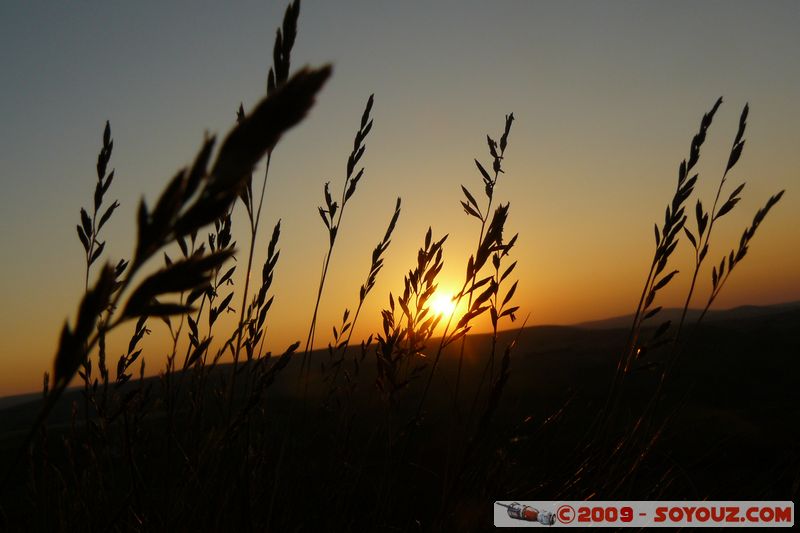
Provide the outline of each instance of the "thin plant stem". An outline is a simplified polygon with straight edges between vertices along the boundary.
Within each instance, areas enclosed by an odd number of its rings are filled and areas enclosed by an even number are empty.
[[[267,184],[271,159],[271,151],[267,153],[266,165],[259,203],[255,219],[251,215],[250,220],[251,235],[247,266],[244,285],[236,345],[233,357],[233,364],[229,395],[229,418],[233,402],[238,362],[239,361],[245,317],[247,310],[247,300],[255,245],[265,191]],[[248,212],[252,213],[252,209]]]

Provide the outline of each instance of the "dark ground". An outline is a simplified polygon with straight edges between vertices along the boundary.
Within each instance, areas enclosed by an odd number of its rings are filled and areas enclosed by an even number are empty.
[[[800,467],[800,306],[788,306],[712,314],[699,331],[686,333],[692,340],[668,385],[661,405],[671,419],[635,480],[613,496],[631,499],[791,500],[797,498]],[[592,324],[590,328],[546,326],[523,329],[511,363],[511,373],[498,410],[489,427],[490,438],[472,452],[482,467],[479,481],[472,478],[469,456],[452,453],[454,466],[465,456],[463,474],[464,491],[451,497],[452,506],[438,525],[479,530],[490,524],[493,500],[580,499],[590,493],[588,487],[568,486],[582,457],[578,446],[605,400],[618,356],[628,334],[612,321]],[[302,494],[281,494],[278,499],[321,502],[321,516],[328,512],[366,516],[365,524],[392,523],[405,530],[428,529],[442,493],[443,460],[454,442],[464,444],[470,436],[453,428],[452,394],[457,357],[446,353],[434,382],[423,420],[408,455],[415,459],[391,474],[391,492],[385,486],[387,474],[379,468],[382,447],[367,447],[373,427],[369,421],[381,418],[383,407],[375,401],[374,366],[367,356],[353,405],[354,419],[349,453],[337,457],[323,444],[335,418],[325,411],[312,411],[292,450],[304,459],[290,475],[289,487],[303,487]],[[0,410],[0,464],[4,471],[40,406],[35,399]],[[660,373],[659,353],[654,353],[630,376],[618,423],[624,429],[652,393]],[[472,408],[473,391],[486,360],[472,354],[486,354],[490,339],[476,335],[467,344],[459,418],[479,420],[483,407]],[[293,362],[272,388],[266,417],[280,418],[298,409],[292,393],[299,365]],[[15,522],[25,523],[25,471],[20,467],[2,493],[3,511]],[[68,429],[73,401],[80,401],[79,391],[67,392],[49,419],[50,432]],[[400,421],[412,417],[422,379],[408,391],[395,416]],[[343,456],[362,461],[349,470],[347,464],[333,468],[329,461],[340,461]],[[394,499],[380,512],[382,491],[405,496]],[[351,486],[346,492],[356,503],[339,501],[335,493],[343,486]],[[314,405],[322,389],[311,383],[309,405]],[[340,529],[358,528],[360,518],[338,523]],[[517,333],[503,333],[500,346],[505,346]],[[358,480],[348,478],[348,472],[357,472]]]

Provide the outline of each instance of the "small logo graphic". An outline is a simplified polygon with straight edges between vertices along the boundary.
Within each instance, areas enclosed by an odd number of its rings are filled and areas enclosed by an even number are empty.
[[[663,527],[719,528],[724,527],[794,527],[794,503],[790,501],[762,501],[758,500],[736,501],[610,501],[602,500],[580,501],[550,500],[522,500],[512,502],[495,501],[492,510],[494,527],[537,527],[541,525],[579,528],[594,527],[632,528]]]
[[[538,509],[515,502],[507,504],[496,502],[497,505],[506,508],[509,517],[513,519],[531,522],[537,522],[543,525],[554,525],[556,518],[553,512],[546,511],[541,511]],[[574,518],[574,510],[572,515]]]
[[[564,524],[569,524],[574,520],[576,515],[575,511],[573,507],[569,505],[562,505],[557,509],[556,515],[559,521]]]

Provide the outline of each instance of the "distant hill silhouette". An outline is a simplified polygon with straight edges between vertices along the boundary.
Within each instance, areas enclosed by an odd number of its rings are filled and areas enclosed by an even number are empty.
[[[29,393],[25,394],[2,397],[0,399],[0,410],[15,406],[17,404],[35,401],[41,399],[43,393],[39,392],[34,393]]]
[[[535,382],[541,391],[590,380],[597,389],[603,391],[608,382],[597,379],[593,372],[614,362],[625,341],[626,332],[632,320],[632,316],[620,316],[573,325],[552,325],[530,326],[521,331],[507,330],[499,333],[498,345],[504,346],[518,336],[518,347],[515,351],[514,363],[517,377],[511,380],[512,386],[517,380],[523,387]],[[721,330],[757,331],[759,337],[765,335],[762,329],[765,320],[779,331],[778,338],[784,338],[800,324],[800,301],[764,306],[747,305],[725,310],[709,311],[704,319],[710,337],[706,341],[716,340]],[[41,393],[33,392],[0,398],[0,412],[4,417],[4,423],[0,424],[0,438],[4,430],[24,428],[35,415],[41,402]],[[476,355],[485,352],[490,342],[490,334],[475,334],[468,337],[465,366],[468,380],[483,369],[482,359]],[[71,412],[71,403],[81,399],[81,387],[69,389],[51,417],[51,422],[67,423]],[[272,391],[290,397],[299,365],[290,365],[282,379],[277,380]],[[658,316],[662,321],[666,319],[680,320],[680,309],[664,309]],[[446,357],[442,362],[444,372],[455,371],[455,358]],[[686,323],[691,327],[699,314],[699,310],[689,310]],[[159,378],[145,378],[148,383],[158,384]],[[223,372],[228,370],[229,365],[223,364],[218,369]],[[320,357],[325,357],[324,350],[318,350]],[[374,369],[367,365],[366,372],[371,373]],[[661,322],[654,320],[651,326],[655,326]],[[542,375],[550,376],[540,381]],[[526,378],[518,380],[519,374]],[[438,342],[435,338],[430,345]]]
[[[800,301],[796,301],[764,306],[747,305],[721,310],[709,310],[704,318],[704,322],[712,322],[726,320],[748,319],[773,316],[800,309]],[[588,329],[607,329],[630,328],[633,318],[632,314],[574,324],[573,327]],[[680,320],[682,309],[678,308],[666,308],[661,311],[653,321],[654,325],[668,319],[676,323]],[[686,323],[690,325],[695,322],[701,313],[701,309],[690,309],[687,314]]]
[[[630,327],[632,320],[632,314],[570,325],[547,325],[527,327],[520,336],[520,349],[516,353],[537,354],[554,354],[568,349],[564,346],[571,346],[584,340],[579,334],[581,330],[605,330],[626,329]],[[766,318],[777,321],[787,321],[792,324],[797,323],[797,315],[800,310],[800,301],[796,301],[764,306],[746,305],[724,310],[710,310],[704,319],[705,323],[726,323],[731,326],[740,321],[751,323]],[[20,404],[38,405],[41,398],[41,392],[33,392],[24,394],[0,397],[0,411],[15,407]],[[660,320],[653,320],[652,325],[656,325],[664,320],[671,319],[674,323],[680,319],[680,308],[668,308],[661,311],[658,316]],[[687,315],[687,323],[690,327],[699,316],[700,310],[690,309]],[[515,329],[500,333],[503,342],[509,342],[516,334]],[[470,337],[476,342],[488,342],[489,334],[477,334]],[[611,345],[612,349],[619,348],[618,344],[624,341],[624,337]],[[79,387],[72,390],[75,399],[79,396]],[[616,340],[616,336],[611,337]]]

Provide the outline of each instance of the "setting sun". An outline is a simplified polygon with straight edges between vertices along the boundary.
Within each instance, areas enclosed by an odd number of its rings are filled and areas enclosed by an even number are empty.
[[[800,482],[800,102],[800,0],[773,0],[767,9],[747,0],[666,2],[594,1],[398,2],[263,0],[244,2],[6,2],[0,3],[0,64],[0,251],[0,531],[345,530],[483,531],[499,527],[552,526],[645,527],[794,527]]]
[[[451,295],[444,293],[436,293],[433,297],[430,305],[431,311],[438,315],[449,316],[455,311],[456,304],[453,300]]]

